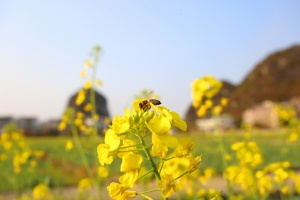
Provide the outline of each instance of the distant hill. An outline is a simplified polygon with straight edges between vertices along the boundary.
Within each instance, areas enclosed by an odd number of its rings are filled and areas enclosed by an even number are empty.
[[[86,97],[84,101],[80,106],[76,105],[76,99],[78,95],[78,91],[73,94],[70,98],[68,102],[67,107],[69,107],[74,108],[76,112],[80,111],[81,112],[86,116],[90,116],[91,114],[91,112],[89,111],[85,111],[84,108],[87,104],[91,102],[90,99],[90,88],[86,93]],[[105,97],[97,91],[95,89],[96,112],[96,114],[101,117],[110,117],[110,115],[107,106],[107,101]]]
[[[270,55],[256,66],[254,68],[239,85],[235,86],[231,84],[232,88],[227,91],[230,93],[224,96],[229,97],[229,105],[224,111],[232,115],[237,123],[241,122],[241,116],[243,111],[265,100],[270,100],[276,102],[280,102],[289,100],[294,97],[300,96],[300,45],[296,45],[287,49],[276,52]],[[197,118],[194,109],[190,106],[186,114],[186,121],[192,121]],[[216,97],[217,100],[220,97]]]
[[[229,105],[226,110],[229,113],[239,122],[241,119],[241,115],[244,110],[255,105],[265,100],[270,100],[276,102],[280,102],[289,100],[294,97],[300,96],[300,45],[296,45],[284,50],[276,52],[272,54],[265,59],[256,66],[235,89],[230,96],[230,101]]]

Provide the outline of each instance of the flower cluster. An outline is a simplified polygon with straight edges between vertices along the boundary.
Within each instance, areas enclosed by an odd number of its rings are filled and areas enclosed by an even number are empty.
[[[185,132],[187,127],[186,123],[181,119],[178,113],[170,111],[165,107],[153,105],[149,100],[135,100],[133,104],[133,110],[126,109],[123,116],[115,116],[111,125],[105,135],[105,144],[99,144],[97,149],[99,161],[101,165],[110,164],[118,157],[122,160],[120,170],[123,174],[119,177],[119,183],[113,182],[108,186],[109,195],[114,199],[124,199],[133,198],[140,194],[145,196],[146,192],[138,192],[127,189],[132,188],[137,180],[151,174],[156,177],[158,189],[152,191],[160,190],[164,199],[170,196],[175,192],[179,190],[180,183],[180,179],[183,175],[194,172],[199,166],[201,160],[200,156],[195,157],[191,154],[194,148],[194,142],[187,138],[183,140],[179,143],[177,138],[170,133],[173,128],[177,128]],[[169,165],[170,163],[179,161],[184,166],[184,170],[179,174],[173,173],[180,170],[174,169],[174,165]],[[146,170],[140,170],[143,165],[148,171],[141,173]]]
[[[18,129],[15,125],[11,124],[4,126],[4,131],[0,136],[0,163],[1,161],[4,165],[4,162],[8,162],[12,164],[12,169],[15,174],[19,174],[24,170],[28,171],[33,170],[36,166],[39,159],[44,156],[44,152],[40,151],[34,151],[27,147],[24,136],[22,131]],[[11,161],[9,158],[12,158],[12,163]]]
[[[287,140],[289,142],[294,142],[298,140],[299,139],[300,121],[300,120],[297,116],[295,108],[289,105],[276,104],[275,111],[278,117],[279,123],[281,127],[287,128],[290,134]]]
[[[295,109],[291,106],[284,106],[280,104],[277,104],[275,108],[276,113],[277,113],[280,124],[284,126],[289,124],[290,120],[292,120],[296,117],[296,113]]]
[[[206,114],[208,110],[212,109],[212,111],[214,115],[218,115],[222,112],[223,108],[227,105],[228,101],[226,98],[221,98],[221,100],[218,105],[214,106],[213,105],[212,98],[219,93],[219,92],[222,87],[222,82],[218,81],[218,80],[211,76],[207,76],[200,78],[193,81],[191,85],[192,93],[193,106],[197,111],[197,116],[201,117],[205,115]]]

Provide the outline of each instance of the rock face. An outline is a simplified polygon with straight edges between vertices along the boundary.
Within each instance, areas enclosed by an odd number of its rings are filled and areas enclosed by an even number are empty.
[[[223,82],[224,86],[219,95],[214,98],[214,102],[218,102],[221,96],[229,97],[229,105],[225,108],[224,113],[230,114],[234,119],[237,125],[239,126],[242,116],[243,111],[256,105],[264,101],[269,100],[275,102],[283,102],[288,101],[296,97],[300,97],[300,45],[296,45],[287,49],[276,52],[272,54],[262,61],[256,66],[252,70],[239,85],[235,86],[227,82]],[[194,127],[194,123],[190,123],[197,119],[196,113],[195,109],[191,105],[188,110],[185,117],[192,131]]]
[[[287,101],[295,97],[300,96],[300,46],[298,45],[289,48],[285,50],[274,53],[269,56],[264,60],[257,65],[235,89],[230,96],[228,108],[225,111],[229,113],[234,117],[238,123],[241,119],[242,112],[248,108],[252,107],[257,104],[266,100],[270,100],[274,102],[282,102]]]
[[[104,96],[99,93],[100,92],[95,91],[96,107],[96,113],[101,117],[110,117],[110,115],[107,106],[107,102]],[[90,99],[90,90],[87,90],[86,95],[86,97],[84,101],[81,105],[78,106],[75,104],[78,93],[78,92],[72,95],[68,102],[67,107],[69,107],[74,108],[76,112],[81,111],[85,116],[89,116],[90,118],[90,112],[86,112],[84,109],[84,108],[87,104],[91,102]]]

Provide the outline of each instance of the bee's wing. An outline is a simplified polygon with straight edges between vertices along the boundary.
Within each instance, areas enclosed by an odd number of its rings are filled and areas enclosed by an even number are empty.
[[[154,91],[153,90],[149,92],[146,97],[147,99],[151,99],[154,95]]]

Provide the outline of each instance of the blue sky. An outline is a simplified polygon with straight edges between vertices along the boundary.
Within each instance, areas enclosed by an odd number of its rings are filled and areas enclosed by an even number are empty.
[[[142,0],[80,1],[29,1],[0,1],[0,116],[9,115],[16,117],[29,116],[35,116],[42,120],[60,117],[66,105],[69,96],[82,86],[83,82],[79,74],[92,46],[98,44],[102,46],[103,50],[100,63],[97,70],[97,76],[104,82],[104,86],[97,89],[107,98],[111,116],[122,114],[124,109],[131,104],[133,96],[145,88],[153,90],[160,95],[162,103],[169,108],[184,115],[191,102],[190,95],[190,83],[196,78],[209,75],[238,84],[254,66],[271,53],[300,43],[300,1],[294,0],[279,1],[275,0],[258,1],[204,1],[196,0],[182,1],[177,0],[151,1]]]

